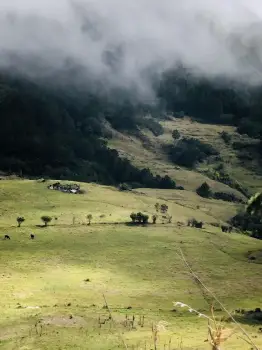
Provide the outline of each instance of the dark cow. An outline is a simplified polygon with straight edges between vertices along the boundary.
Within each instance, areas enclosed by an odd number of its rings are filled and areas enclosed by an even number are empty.
[[[35,236],[34,234],[31,234],[30,237],[32,240],[36,237]]]
[[[222,225],[221,228],[222,232],[227,232],[231,233],[233,228],[232,226],[228,226]]]
[[[9,235],[5,235],[4,238],[4,240],[10,240],[10,236]]]

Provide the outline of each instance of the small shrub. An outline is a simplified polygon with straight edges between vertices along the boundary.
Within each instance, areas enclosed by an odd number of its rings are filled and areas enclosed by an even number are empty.
[[[167,221],[168,223],[172,223],[172,216],[171,215],[167,215]]]
[[[87,218],[88,222],[88,225],[92,224],[91,223],[91,221],[93,218],[92,214],[88,214],[86,218]]]
[[[167,213],[168,209],[168,206],[165,204],[161,204],[160,209],[162,214],[163,213]]]
[[[180,132],[176,129],[172,131],[172,136],[174,140],[176,140],[180,138]]]
[[[195,218],[191,218],[193,219],[189,219],[187,223],[187,226],[192,227],[197,227],[201,225],[202,227],[203,223],[202,222],[198,222]]]
[[[152,220],[153,224],[157,224],[156,223],[158,217],[155,213],[152,217]]]
[[[159,202],[158,204],[157,202],[155,205],[156,212],[159,212],[160,206]]]
[[[222,131],[222,133],[220,135],[222,139],[223,139],[226,144],[229,144],[232,138],[230,134],[228,132],[224,131]]]
[[[197,187],[196,193],[200,196],[204,198],[210,198],[212,196],[212,192],[209,185],[205,182],[198,188]]]
[[[44,215],[44,216],[41,217],[41,219],[44,223],[45,227],[46,226],[52,221],[52,217]]]
[[[25,220],[25,218],[23,217],[17,217],[17,220],[16,218],[18,225],[19,228],[21,225]]]
[[[128,191],[132,190],[132,188],[129,184],[125,183],[123,183],[119,185],[119,190],[122,191]]]
[[[229,202],[240,203],[244,203],[244,201],[240,198],[236,196],[236,195],[232,193],[222,192],[216,192],[213,194],[213,198],[219,200],[221,200]]]

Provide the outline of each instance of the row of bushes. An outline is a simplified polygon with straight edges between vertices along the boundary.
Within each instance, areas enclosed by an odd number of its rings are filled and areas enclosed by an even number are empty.
[[[212,191],[209,185],[205,182],[201,185],[201,186],[197,188],[196,193],[200,196],[204,198],[212,198],[229,202],[240,203],[244,203],[244,201],[240,198],[236,196],[236,195],[232,193],[222,192],[212,192]]]
[[[204,171],[203,173],[211,179],[222,183],[234,189],[235,189],[241,193],[246,197],[250,197],[250,192],[239,183],[230,177],[223,169],[223,167],[219,166],[220,167],[216,169],[218,170],[212,170]]]

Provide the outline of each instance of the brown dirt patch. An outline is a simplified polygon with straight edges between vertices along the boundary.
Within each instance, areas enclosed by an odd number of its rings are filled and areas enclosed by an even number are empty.
[[[51,316],[43,318],[41,323],[47,325],[51,325],[63,327],[79,327],[84,326],[88,323],[83,318],[79,316],[74,316],[66,315],[64,316]]]

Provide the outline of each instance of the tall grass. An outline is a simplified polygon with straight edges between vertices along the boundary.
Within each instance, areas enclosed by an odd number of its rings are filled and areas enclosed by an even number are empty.
[[[248,334],[241,325],[237,322],[233,316],[210,289],[206,286],[193,270],[186,259],[184,254],[181,248],[179,250],[180,256],[183,261],[190,272],[195,282],[207,293],[212,297],[229,317],[233,322],[238,329],[240,330],[244,337],[244,340],[253,347],[254,350],[259,350],[259,349]],[[220,344],[225,341],[233,334],[229,332],[224,330],[221,324],[219,326],[216,321],[214,315],[213,306],[211,306],[212,318],[210,318],[203,314],[199,314],[195,309],[190,308],[190,310],[196,311],[198,314],[208,318],[208,332],[210,339],[210,343],[212,347],[212,350],[220,350]],[[211,326],[211,322],[213,322],[214,327]],[[186,306],[186,304],[179,303]]]

